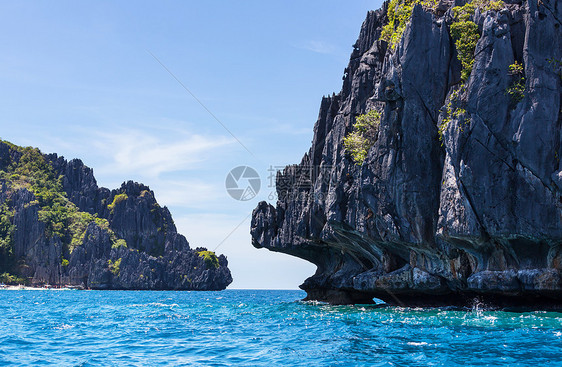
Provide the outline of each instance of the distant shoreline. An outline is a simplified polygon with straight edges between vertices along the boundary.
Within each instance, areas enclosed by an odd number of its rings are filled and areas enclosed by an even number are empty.
[[[12,285],[3,285],[5,286],[0,286],[0,290],[51,290],[55,290],[59,291],[64,290],[81,290],[84,288],[68,287],[54,287],[50,286],[40,287],[34,286]]]

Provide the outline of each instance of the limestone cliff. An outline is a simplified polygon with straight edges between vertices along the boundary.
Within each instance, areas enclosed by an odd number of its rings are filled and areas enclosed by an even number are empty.
[[[388,21],[388,2],[379,10],[369,12],[353,49],[340,94],[323,98],[311,148],[298,165],[286,167],[277,177],[277,207],[261,202],[254,211],[251,227],[253,246],[300,257],[317,265],[317,272],[302,285],[309,298],[338,303],[366,302],[376,297],[395,304],[465,304],[475,297],[499,304],[562,304],[562,174],[561,153],[562,3],[557,0],[509,0],[496,8],[476,6],[469,19],[477,25],[478,36],[470,75],[463,81],[461,58],[450,30],[456,15],[454,8],[468,1],[441,1],[433,9],[415,4],[402,36],[394,46],[379,38]],[[363,165],[355,164],[343,147],[343,139],[351,130],[356,117],[373,109],[381,112],[379,131]],[[524,81],[524,91],[515,96],[509,89],[518,81]],[[514,75],[510,66],[523,65],[522,76]]]
[[[146,186],[130,181],[122,184],[121,188],[113,190],[98,187],[92,170],[76,159],[69,161],[55,154],[45,155],[33,148],[22,148],[6,142],[0,142],[0,265],[1,281],[22,282],[33,285],[71,285],[94,289],[145,289],[222,290],[233,281],[224,255],[218,257],[203,248],[191,249],[185,237],[178,233],[168,209],[158,204],[152,191]]]

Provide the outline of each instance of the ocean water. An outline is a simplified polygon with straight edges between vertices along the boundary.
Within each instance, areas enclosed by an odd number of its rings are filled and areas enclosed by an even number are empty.
[[[429,366],[434,365],[457,366],[483,366],[494,365],[527,366],[562,365],[562,313],[542,312],[517,313],[482,311],[451,311],[439,309],[378,308],[370,306],[334,306],[298,301],[305,296],[302,291],[256,291],[230,290],[218,292],[85,291],[24,290],[18,291],[2,290],[0,294],[0,365],[113,366],[231,366]]]

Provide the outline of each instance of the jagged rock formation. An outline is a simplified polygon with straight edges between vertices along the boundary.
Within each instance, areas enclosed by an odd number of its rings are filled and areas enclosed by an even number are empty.
[[[254,211],[251,227],[253,246],[300,257],[317,265],[317,272],[300,287],[308,292],[308,298],[338,303],[369,302],[374,296],[398,305],[465,304],[476,296],[494,304],[562,304],[562,209],[561,118],[562,3],[556,0],[510,0],[500,11],[477,9],[472,17],[481,35],[476,47],[472,72],[466,82],[461,81],[461,64],[449,29],[453,19],[453,6],[466,4],[464,0],[442,1],[433,12],[417,4],[401,39],[394,49],[379,39],[387,20],[386,7],[368,13],[345,72],[342,92],[322,100],[312,146],[299,165],[288,167],[277,175],[277,207],[261,202]],[[355,165],[343,148],[342,138],[350,132],[356,116],[375,108],[382,114],[378,135],[363,165]],[[514,80],[508,67],[516,61],[524,66],[525,88],[523,99],[515,100],[506,92]]]
[[[67,161],[55,154],[43,155],[36,149],[18,147],[6,142],[0,142],[0,204],[2,208],[0,255],[0,273],[6,272],[32,285],[74,285],[92,289],[223,290],[233,281],[224,255],[217,257],[203,248],[191,249],[185,237],[178,233],[168,209],[159,205],[149,187],[130,181],[122,184],[121,189],[111,190],[98,187],[92,170],[77,159]]]

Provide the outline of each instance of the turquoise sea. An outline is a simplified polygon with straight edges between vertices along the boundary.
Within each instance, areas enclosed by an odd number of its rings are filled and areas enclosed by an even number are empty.
[[[529,366],[562,365],[562,313],[542,312],[511,313],[475,310],[457,311],[438,309],[379,308],[372,306],[334,306],[298,301],[305,296],[302,291],[276,291],[232,290],[214,292],[2,290],[0,294],[0,365],[113,366],[332,366],[488,366],[492,365]]]

